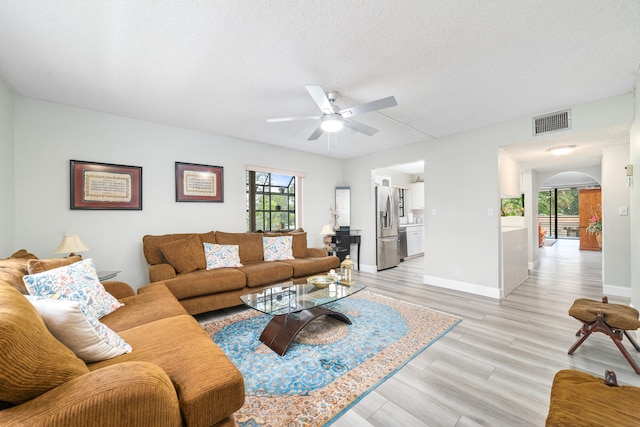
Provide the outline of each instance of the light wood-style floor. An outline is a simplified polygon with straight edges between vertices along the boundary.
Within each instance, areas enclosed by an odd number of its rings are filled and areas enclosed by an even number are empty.
[[[543,426],[548,409],[549,392],[554,374],[560,369],[571,368],[602,375],[607,367],[615,370],[620,384],[640,385],[640,380],[610,339],[602,333],[593,334],[571,357],[567,353],[581,324],[566,313],[577,297],[601,299],[602,273],[600,252],[580,251],[576,240],[561,240],[553,246],[541,248],[540,268],[530,273],[530,278],[502,301],[431,287],[422,283],[422,258],[405,261],[398,267],[373,274],[357,272],[357,279],[366,283],[371,291],[422,305],[462,317],[463,321],[445,336],[424,351],[331,425],[338,427],[386,426]],[[639,364],[640,356],[625,339],[624,344]],[[625,299],[611,297],[609,302],[628,303]]]

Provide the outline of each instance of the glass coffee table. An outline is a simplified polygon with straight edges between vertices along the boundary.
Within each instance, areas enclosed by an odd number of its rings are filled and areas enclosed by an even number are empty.
[[[355,283],[349,286],[338,284],[331,284],[324,288],[318,288],[311,284],[295,284],[291,282],[287,282],[257,291],[245,294],[240,297],[244,304],[263,313],[274,316],[264,329],[259,340],[281,356],[285,354],[289,346],[298,333],[313,320],[321,316],[328,315],[345,323],[351,324],[350,320],[343,314],[327,308],[325,305],[357,293],[367,286],[363,284]]]

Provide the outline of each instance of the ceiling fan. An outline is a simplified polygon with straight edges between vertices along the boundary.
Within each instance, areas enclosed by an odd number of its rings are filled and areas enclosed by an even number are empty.
[[[346,127],[369,136],[373,135],[379,130],[349,118],[369,112],[391,107],[398,105],[396,99],[392,96],[341,110],[334,104],[339,95],[337,91],[331,91],[325,92],[321,86],[311,85],[304,86],[322,112],[322,116],[287,117],[266,119],[269,123],[302,120],[320,120],[320,125],[311,135],[307,140],[316,140],[325,132],[336,132]]]

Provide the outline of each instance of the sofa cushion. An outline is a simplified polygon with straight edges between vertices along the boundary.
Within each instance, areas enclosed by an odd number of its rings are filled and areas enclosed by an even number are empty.
[[[139,289],[139,294],[123,298],[119,301],[125,305],[113,313],[103,317],[100,321],[114,331],[117,332],[157,320],[187,314],[183,307],[165,285],[160,283],[154,283]]]
[[[115,357],[131,351],[131,346],[124,341],[113,331],[92,316],[83,312],[79,302],[70,300],[60,300],[40,297],[26,296],[29,301],[34,305],[43,319],[49,331],[61,342],[69,348],[80,358],[86,362],[93,362]]]
[[[28,270],[28,274],[36,274],[53,269],[73,264],[82,260],[82,257],[79,255],[68,257],[63,258],[41,259],[29,259],[27,264]]]
[[[246,285],[246,277],[240,270],[242,267],[238,269],[232,268],[221,268],[214,271],[206,270],[200,270],[168,280],[162,282],[173,294],[179,300],[233,290],[240,289]]]
[[[295,231],[284,235],[291,235],[293,238],[292,246],[294,258],[305,258],[308,256],[307,251],[307,233],[303,231]]]
[[[167,263],[174,267],[178,273],[183,274],[206,268],[206,263],[203,245],[195,234],[185,238],[161,244],[159,247],[162,254]]]
[[[216,231],[216,239],[218,244],[235,245],[239,245],[240,258],[240,262],[244,264],[263,260],[263,254],[262,233],[231,233]]]
[[[254,287],[289,280],[293,274],[293,267],[282,261],[267,262],[261,261],[258,262],[246,264],[242,267],[238,268],[246,277],[246,285],[249,287]]]
[[[149,265],[163,264],[165,261],[160,250],[159,246],[165,243],[170,242],[188,237],[196,234],[202,243],[207,242],[212,243],[216,243],[215,237],[215,233],[212,231],[205,233],[183,233],[160,235],[147,235],[143,236],[143,252],[146,260]]]
[[[279,236],[277,237],[263,237],[263,253],[264,261],[270,262],[271,261],[294,259],[292,251],[292,236]]]
[[[83,310],[98,319],[118,309],[122,304],[106,291],[98,279],[93,260],[89,258],[70,265],[49,270],[36,274],[24,276],[23,279],[30,295],[61,299],[74,300],[79,302]]]
[[[241,267],[243,266],[240,261],[239,252],[239,245],[225,245],[204,243],[204,249],[206,261],[206,269],[209,270],[225,267]]]
[[[35,308],[21,293],[8,283],[0,280],[0,367],[0,401],[18,404],[34,398],[72,379],[89,372],[83,361],[76,357],[74,353],[51,335]]]
[[[10,284],[22,294],[27,294],[28,292],[21,277],[28,274],[28,259],[10,258],[9,259],[0,259],[0,279]]]
[[[327,256],[323,257],[318,257],[314,258],[310,257],[301,259],[287,260],[283,260],[282,262],[291,265],[293,269],[293,277],[295,278],[306,277],[312,275],[324,273],[332,269],[338,268],[340,264],[339,258],[334,256]]]
[[[238,410],[245,401],[244,382],[241,374],[222,351],[204,331],[194,318],[188,315],[183,315],[149,323],[121,332],[121,336],[132,345],[134,351],[116,358],[88,365],[92,371],[108,365],[130,361],[143,361],[155,363],[166,372],[175,386],[178,396],[185,426],[211,426]]]

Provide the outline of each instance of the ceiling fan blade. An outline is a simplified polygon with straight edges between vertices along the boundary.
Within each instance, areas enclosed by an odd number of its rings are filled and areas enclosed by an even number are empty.
[[[334,112],[331,103],[328,98],[324,90],[321,86],[309,85],[305,85],[305,87],[313,99],[320,109],[322,111],[327,114],[333,114]]]
[[[345,126],[358,132],[371,136],[378,132],[378,130],[372,127],[356,121],[350,120],[343,120],[344,126]]]
[[[300,117],[292,117],[274,118],[270,118],[266,120],[266,121],[270,123],[279,122],[284,122],[302,120],[307,120],[314,119],[318,120],[322,117],[320,116],[304,116]]]
[[[398,105],[395,97],[391,96],[385,98],[374,101],[356,106],[344,109],[339,112],[344,118],[347,118],[369,112],[391,107]]]
[[[312,134],[308,139],[308,141],[317,140],[324,132],[321,127],[318,127]]]

